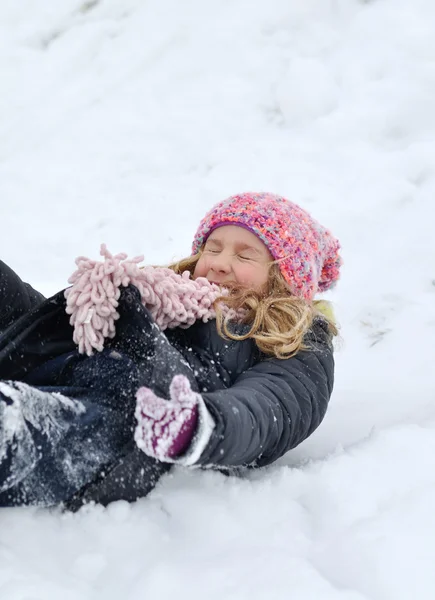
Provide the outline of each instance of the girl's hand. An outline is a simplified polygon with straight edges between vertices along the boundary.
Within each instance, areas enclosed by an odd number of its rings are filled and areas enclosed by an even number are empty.
[[[135,431],[135,439],[137,446],[149,456],[153,457],[163,462],[173,459],[187,450],[193,438],[198,423],[198,406],[200,394],[192,391],[188,379],[182,375],[176,375],[173,379],[170,386],[170,400],[160,398],[150,389],[146,387],[140,387],[136,394],[137,401],[135,414],[138,424]]]

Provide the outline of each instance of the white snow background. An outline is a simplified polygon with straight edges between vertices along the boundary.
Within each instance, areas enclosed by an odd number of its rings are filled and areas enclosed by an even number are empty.
[[[336,386],[325,421],[312,437],[273,466],[239,481],[215,473],[177,469],[150,496],[131,505],[119,501],[106,509],[91,506],[74,515],[38,509],[2,509],[0,513],[0,600],[227,600],[314,600],[433,600],[435,593],[435,10],[434,0],[88,0],[2,0],[0,7],[0,257],[46,295],[66,286],[78,254],[98,258],[101,241],[113,252],[144,253],[146,263],[161,264],[188,254],[197,222],[214,202],[243,190],[279,192],[304,206],[341,239],[345,263],[340,284],[327,298],[334,302],[342,337],[336,356]]]

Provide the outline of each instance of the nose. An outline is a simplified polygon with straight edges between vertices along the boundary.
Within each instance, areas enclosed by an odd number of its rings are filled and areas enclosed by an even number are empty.
[[[218,273],[228,274],[231,270],[231,262],[228,256],[226,256],[224,252],[220,252],[219,254],[214,256],[210,264],[210,268],[215,272]]]

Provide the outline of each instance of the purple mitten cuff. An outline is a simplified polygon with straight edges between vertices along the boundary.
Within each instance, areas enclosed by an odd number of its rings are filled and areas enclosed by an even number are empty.
[[[192,441],[196,428],[198,420],[198,408],[196,404],[192,409],[190,415],[183,424],[178,434],[174,439],[173,443],[168,450],[168,458],[175,458],[186,451]]]
[[[205,404],[202,396],[199,396],[198,405],[198,422],[194,436],[190,444],[186,449],[184,453],[168,462],[171,462],[181,466],[195,466],[205,449],[211,437],[213,431],[215,427],[215,423]]]

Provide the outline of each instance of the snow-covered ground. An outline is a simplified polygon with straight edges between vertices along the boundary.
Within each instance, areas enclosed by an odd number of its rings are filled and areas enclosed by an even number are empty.
[[[75,515],[29,508],[0,511],[0,600],[204,600],[288,600],[433,600],[435,593],[435,132],[435,5],[432,0],[182,0],[20,0],[0,3],[0,195],[1,217],[0,256],[46,295],[65,287],[77,255],[97,256],[102,240],[113,252],[144,253],[146,262],[163,264],[187,254],[197,221],[214,202],[239,191],[264,190],[283,194],[305,206],[341,239],[346,264],[338,289],[329,295],[342,327],[337,359],[336,388],[327,417],[317,433],[274,466],[237,481],[214,473],[180,470],[165,478],[151,496],[136,503],[87,508]]]

